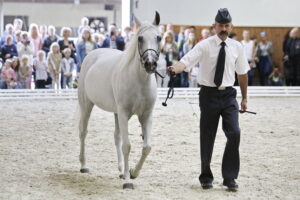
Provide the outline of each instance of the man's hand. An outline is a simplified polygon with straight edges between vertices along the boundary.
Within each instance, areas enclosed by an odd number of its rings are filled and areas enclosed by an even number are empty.
[[[242,112],[240,113],[244,113],[247,109],[247,99],[242,99],[241,104],[241,110]]]
[[[173,66],[169,66],[167,69],[167,74],[171,77],[172,77],[176,76],[175,67]]]
[[[173,66],[169,66],[167,69],[167,73],[171,76],[172,73],[173,75],[181,73],[186,67],[183,63],[179,61],[180,62],[178,62],[174,65]]]

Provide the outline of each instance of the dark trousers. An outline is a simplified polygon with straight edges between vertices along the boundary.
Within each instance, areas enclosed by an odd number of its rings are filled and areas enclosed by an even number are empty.
[[[36,87],[37,89],[41,89],[45,88],[45,85],[46,81],[44,80],[37,80],[36,83]]]
[[[238,176],[240,163],[239,156],[240,129],[238,120],[239,108],[238,104],[236,100],[236,90],[233,88],[226,88],[226,90],[217,90],[217,88],[203,87],[202,85],[199,95],[200,108],[201,112],[200,125],[200,140],[201,162],[201,174],[199,178],[201,183],[209,182],[213,182],[213,175],[210,166],[214,143],[219,121],[221,115],[222,117],[223,130],[227,138],[227,141],[223,157],[222,166],[222,175],[224,179],[236,179]]]

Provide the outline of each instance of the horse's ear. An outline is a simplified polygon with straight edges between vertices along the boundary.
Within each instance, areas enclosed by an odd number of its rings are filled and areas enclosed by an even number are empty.
[[[133,14],[133,17],[136,25],[139,27],[141,24],[140,20],[134,15],[136,14]]]
[[[153,25],[158,26],[160,22],[160,15],[156,10],[155,14],[155,18],[153,24]]]

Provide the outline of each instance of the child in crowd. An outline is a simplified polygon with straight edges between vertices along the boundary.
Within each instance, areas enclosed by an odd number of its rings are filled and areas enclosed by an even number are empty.
[[[283,83],[280,71],[278,71],[280,70],[276,67],[275,66],[272,72],[269,77],[271,87],[272,86],[282,86],[283,84]]]
[[[14,70],[11,68],[12,64],[12,60],[10,59],[6,59],[5,65],[2,69],[1,76],[2,79],[1,84],[1,89],[11,89],[15,88],[16,84],[15,80],[16,78]]]
[[[53,42],[50,48],[50,52],[49,52],[47,61],[49,70],[51,75],[52,81],[52,88],[55,89],[60,89],[60,75],[61,67],[60,69],[61,64],[62,56],[60,52],[60,48],[58,43],[57,42]]]
[[[46,55],[45,51],[41,50],[37,52],[37,58],[34,59],[33,66],[35,68],[36,72],[36,88],[40,89],[45,88],[45,84],[48,77],[47,72],[48,69],[47,64],[45,59],[45,55]]]
[[[74,60],[71,56],[71,49],[69,48],[67,48],[63,50],[64,58],[62,59],[61,66],[62,73],[64,77],[63,81],[63,85],[62,88],[65,89],[67,85],[69,89],[70,87],[71,89],[72,77],[72,73],[74,68],[74,64],[75,64]]]
[[[31,87],[31,85],[32,69],[29,63],[30,60],[28,55],[23,55],[21,59],[19,71],[19,79],[20,87],[23,89],[30,89]]]

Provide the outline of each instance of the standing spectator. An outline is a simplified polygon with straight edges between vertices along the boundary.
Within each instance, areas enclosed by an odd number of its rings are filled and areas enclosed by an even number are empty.
[[[191,32],[188,35],[187,39],[183,46],[183,53],[184,55],[188,53],[196,44],[196,42],[195,33]],[[189,87],[189,85],[190,73],[185,71],[184,71],[180,74],[181,76],[181,87]]]
[[[19,18],[15,18],[13,24],[15,32],[18,31],[22,31],[23,25],[23,20]]]
[[[72,75],[75,63],[73,58],[69,57],[71,56],[71,50],[68,48],[67,48],[63,50],[64,58],[62,59],[61,66],[62,73],[64,77],[63,85],[62,88],[65,89],[67,85],[69,89],[70,88],[71,88],[72,79]],[[84,32],[83,33],[84,35]]]
[[[15,37],[16,41],[15,41],[17,45],[19,41],[20,42],[22,39],[22,35],[21,37],[22,31],[18,30],[19,31],[15,31]]]
[[[167,24],[166,29],[167,32],[172,32],[175,42],[178,42],[178,36],[175,32],[174,29],[173,24]]]
[[[76,47],[77,58],[79,69],[80,69],[81,65],[83,61],[83,60],[88,53],[97,48],[97,44],[92,40],[92,38],[91,34],[90,29],[87,28],[82,30],[82,35],[80,39],[78,41]],[[80,70],[78,71],[80,72]]]
[[[51,75],[52,81],[52,88],[57,90],[60,89],[60,74],[61,70],[60,66],[61,64],[62,56],[60,52],[60,48],[58,44],[59,43],[53,42],[50,48],[50,53],[49,51],[47,62],[49,70]]]
[[[39,50],[37,54],[37,58],[34,59],[33,64],[34,69],[35,67],[36,75],[36,87],[37,89],[41,89],[45,88],[46,81],[48,77],[47,70],[48,72],[48,69],[45,57],[47,56],[43,50]]]
[[[115,24],[111,24],[109,27],[109,34],[107,34],[105,40],[104,40],[102,45],[101,48],[108,48],[117,49],[123,51],[125,49],[125,45],[124,38],[118,33],[117,28]]]
[[[162,53],[160,53],[159,58],[157,62],[157,67],[156,71],[162,76],[160,76],[157,74],[155,74],[156,78],[157,86],[159,88],[164,87],[165,83],[166,82],[168,81],[166,77],[167,77],[167,68],[165,55]],[[165,78],[162,78],[163,77]]]
[[[250,70],[248,72],[248,85],[251,86],[253,85],[254,70],[256,66],[255,63],[254,58],[255,48],[255,44],[253,40],[250,40],[250,32],[248,30],[244,30],[243,33],[243,40],[241,42],[244,48],[245,53],[250,67]]]
[[[192,30],[188,28],[184,30],[184,34],[182,38],[178,41],[178,47],[179,55],[179,59],[183,57],[184,56],[183,47],[185,43],[188,38],[188,36],[191,31]]]
[[[92,36],[92,37],[94,41],[97,45],[97,48],[100,48],[102,45],[105,38],[105,36],[103,34],[99,33],[94,33]]]
[[[164,35],[162,42],[162,46],[161,53],[165,54],[167,66],[170,66],[174,64],[178,61],[178,52],[177,45],[174,39],[172,32],[166,32]],[[174,83],[174,87],[180,87],[180,74],[177,74]]]
[[[65,48],[70,48],[71,50],[71,56],[74,60],[76,64],[77,63],[76,56],[75,58],[75,53],[76,49],[73,40],[69,39],[72,33],[71,29],[68,27],[63,27],[61,30],[61,35],[62,39],[58,41],[58,42],[62,56],[64,56],[62,52]],[[64,77],[65,76],[61,76],[61,86],[63,85]],[[77,67],[77,71],[79,72],[79,67]]]
[[[12,60],[11,59],[7,59],[5,62],[5,66],[2,68],[1,75],[1,83],[0,88],[3,89],[11,89],[15,87],[16,85],[15,80],[16,78],[14,70],[11,68],[12,62]]]
[[[8,36],[11,36],[12,38],[12,42],[15,43],[16,39],[15,41],[14,28],[12,24],[6,24],[5,28],[5,32],[4,32],[2,37],[1,40],[1,46],[5,44],[6,41]]]
[[[29,33],[24,31],[21,35],[21,40],[22,41],[18,42],[17,47],[18,54],[20,59],[24,56],[22,55],[27,55],[29,58],[29,63],[31,64],[33,60],[34,46],[33,42],[29,40],[28,34]]]
[[[285,58],[287,59],[290,66],[291,71],[291,75],[292,79],[291,78],[292,85],[296,86],[300,86],[300,32],[299,28],[296,27],[292,29],[290,33],[290,38],[288,39],[287,46],[286,54]]]
[[[284,37],[283,46],[283,55],[284,53],[283,60],[283,70],[285,78],[285,82],[287,86],[291,86],[292,85],[293,77],[293,72],[291,66],[289,65],[287,53],[288,49],[288,42],[290,38],[291,31],[293,29],[291,29],[289,30],[288,30]]]
[[[14,58],[13,56],[12,63],[12,69],[14,70],[16,78],[15,79],[17,83],[18,86],[19,80],[19,72],[20,64],[20,60],[19,58],[15,56]]]
[[[200,42],[206,39],[210,36],[210,31],[208,29],[204,28],[203,30],[202,28],[201,35],[201,39],[198,41]]]
[[[48,34],[44,41],[43,42],[42,46],[42,50],[45,51],[47,57],[48,52],[49,54],[51,44],[58,41],[58,36],[56,34],[56,30],[54,26],[50,25],[49,27],[48,25]]]
[[[7,35],[6,40],[4,45],[2,45],[1,50],[1,55],[4,62],[5,62],[7,58],[8,59],[15,57],[13,56],[18,56],[16,45],[13,42],[13,37],[11,35]]]
[[[33,57],[36,57],[38,51],[41,50],[42,46],[42,39],[39,33],[39,30],[37,24],[34,24],[34,23],[30,25],[29,32],[29,38],[31,42],[32,42],[34,47],[33,52]]]
[[[83,29],[87,28],[91,28],[89,26],[89,19],[87,17],[83,17],[81,20],[81,23],[78,29],[78,37],[81,37]]]
[[[159,25],[158,29],[161,36],[162,38],[164,36],[165,32],[165,26],[163,25]]]
[[[265,32],[261,32],[260,34],[261,38],[261,42],[258,43],[256,50],[256,55],[258,62],[258,68],[260,80],[260,85],[262,86],[266,85],[271,69],[272,63],[272,59],[273,47],[272,42],[268,41]]]
[[[42,42],[43,44],[43,42],[47,36],[47,28],[48,30],[47,25],[44,24],[39,26],[39,31]]]
[[[31,88],[32,70],[30,63],[29,64],[30,60],[29,57],[27,55],[23,55],[21,59],[19,71],[19,77],[20,87],[23,89],[29,89]]]

